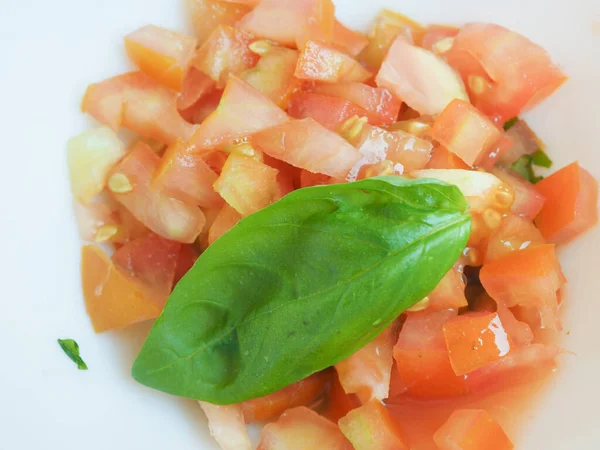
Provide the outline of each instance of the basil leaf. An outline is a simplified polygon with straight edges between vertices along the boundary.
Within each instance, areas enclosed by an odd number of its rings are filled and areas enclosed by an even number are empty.
[[[57,341],[60,346],[66,355],[75,363],[76,363],[79,370],[89,370],[86,364],[80,356],[79,346],[75,340],[71,339],[58,339]]]
[[[503,127],[504,131],[507,131],[511,129],[520,119],[517,117],[513,117],[513,118],[504,123]]]
[[[541,150],[537,150],[536,152],[531,155],[531,161],[533,165],[546,168],[551,168],[553,164],[552,160],[549,157],[545,152]]]
[[[530,182],[534,184],[542,180],[544,177],[536,175],[533,169],[533,165],[546,168],[550,168],[553,163],[546,153],[542,150],[538,150],[531,155],[524,155],[515,162],[510,167]]]
[[[458,259],[470,234],[470,217],[465,199],[457,188],[435,180],[407,180],[394,176],[369,179],[353,183],[313,187],[294,191],[272,205],[244,219],[209,247],[175,289],[162,313],[155,323],[132,369],[132,376],[142,384],[168,393],[218,404],[231,404],[266,395],[341,361],[371,341],[405,310],[426,296]]]

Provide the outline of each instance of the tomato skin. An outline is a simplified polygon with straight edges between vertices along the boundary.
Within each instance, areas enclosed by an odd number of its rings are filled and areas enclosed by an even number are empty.
[[[367,46],[368,42],[367,37],[360,33],[346,27],[340,22],[336,20],[333,29],[333,46],[348,54],[353,57],[355,57],[360,54],[363,49]]]
[[[251,11],[251,7],[240,2],[232,2],[221,0],[186,0],[187,7],[199,44],[203,44],[213,31],[220,25],[228,25],[233,26],[243,17]]]
[[[546,240],[557,243],[565,243],[575,238],[598,223],[598,184],[592,175],[575,162],[565,167],[539,182],[535,186],[535,190],[547,199],[535,220],[536,225]]]
[[[166,87],[178,92],[181,90],[185,74],[195,50],[197,43],[195,38],[152,25],[147,25],[125,36],[125,48],[131,60],[147,75]]]
[[[510,209],[511,213],[532,220],[537,217],[544,206],[546,199],[536,188],[534,185],[511,169],[501,168],[493,168],[492,173],[511,187],[514,193],[514,201]]]
[[[312,118],[320,124],[333,131],[337,131],[347,120],[354,116],[365,117],[368,115],[367,111],[352,103],[339,97],[307,92],[296,92],[290,99],[288,109],[288,114],[292,117],[298,119]]]

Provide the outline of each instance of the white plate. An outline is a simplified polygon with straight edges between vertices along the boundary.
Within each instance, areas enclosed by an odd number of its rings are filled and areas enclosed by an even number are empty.
[[[0,0],[0,65],[2,72],[0,103],[3,172],[0,181],[3,203],[0,227],[4,241],[0,272],[2,277],[2,310],[0,314],[0,449],[146,449],[216,449],[206,432],[204,416],[194,402],[172,398],[137,385],[129,376],[130,364],[140,344],[145,326],[116,333],[94,335],[84,310],[79,281],[79,244],[72,215],[65,159],[65,141],[90,125],[77,109],[86,85],[130,68],[122,49],[122,35],[148,23],[186,30],[181,3],[170,0]],[[457,0],[383,1],[337,0],[338,16],[350,25],[365,27],[381,5],[391,7],[427,23],[457,23],[477,20],[494,21],[519,31],[548,49],[572,79],[553,97],[526,117],[546,142],[557,167],[576,159],[600,179],[600,152],[597,133],[600,128],[600,3],[596,0],[573,0],[566,2],[507,0],[499,2]],[[560,253],[569,279],[565,325],[571,332],[564,340],[565,347],[577,355],[565,357],[555,388],[528,412],[526,432],[518,441],[518,448],[555,450],[600,448],[597,426],[600,397],[600,364],[597,320],[600,315],[600,229],[596,229]],[[75,337],[91,370],[79,373],[55,343],[58,337]]]

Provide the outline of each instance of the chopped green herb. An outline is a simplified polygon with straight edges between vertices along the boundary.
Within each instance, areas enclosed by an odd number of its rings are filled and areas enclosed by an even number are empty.
[[[547,168],[551,168],[553,164],[552,160],[551,160],[545,152],[541,150],[537,151],[531,155],[532,164],[536,166]]]
[[[88,370],[87,366],[80,356],[79,346],[75,340],[71,339],[58,339],[57,341],[60,346],[64,352],[72,361],[76,363],[79,370]]]
[[[514,170],[529,181],[534,184],[542,180],[543,176],[537,176],[533,169],[534,165],[539,167],[550,168],[553,163],[546,153],[541,150],[539,150],[531,155],[524,155],[512,165],[512,169]]]
[[[504,131],[507,131],[515,125],[520,119],[517,117],[513,117],[513,118],[504,123],[503,127]]]

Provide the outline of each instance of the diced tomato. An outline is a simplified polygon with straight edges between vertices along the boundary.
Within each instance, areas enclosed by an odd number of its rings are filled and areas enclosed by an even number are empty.
[[[249,450],[253,449],[250,439],[244,420],[241,405],[216,405],[205,402],[198,402],[207,416],[209,428],[211,435],[217,442],[222,450]]]
[[[397,338],[397,325],[391,325],[380,335],[364,347],[349,357],[335,365],[339,380],[345,392],[349,394],[356,394],[363,404],[372,399],[382,400],[388,398],[393,355],[393,348]]]
[[[266,396],[246,401],[241,403],[242,409],[246,423],[261,422],[270,421],[277,418],[288,409],[303,406],[310,406],[314,402],[322,395],[330,380],[331,376],[331,371],[324,371],[312,375],[287,387]]]
[[[339,429],[337,425],[320,416],[315,412],[305,407],[298,407],[286,411],[277,422],[266,425],[261,432],[261,440],[256,450],[301,450],[321,448],[331,450],[352,450],[352,446],[346,439]]]
[[[179,114],[176,107],[176,93],[160,85],[155,81],[141,72],[132,72],[108,79],[99,83],[91,84],[87,89],[81,105],[82,111],[88,113],[101,122],[110,126],[117,131],[122,125],[143,136],[151,138],[170,145],[178,138],[187,141],[193,134],[195,127],[184,120]]]
[[[185,144],[180,140],[169,147],[163,156],[152,181],[152,187],[159,189],[163,189],[166,194],[187,204],[211,208],[220,206],[222,202],[221,198],[212,187],[218,176],[206,163],[200,156],[189,151]]]
[[[432,137],[449,150],[458,156],[469,165],[475,165],[498,144],[503,134],[488,118],[482,115],[479,111],[466,101],[455,99],[446,107],[434,123],[432,131]]]
[[[462,169],[466,170],[470,169],[470,166],[466,164],[463,160],[442,146],[437,146],[433,151],[433,153],[426,167],[428,169]]]
[[[392,45],[386,57],[376,78],[377,85],[388,88],[392,93],[421,114],[430,115],[439,114],[455,99],[468,101],[468,97],[461,79],[451,67],[443,60],[427,50],[410,44],[403,36],[399,36]]]
[[[87,245],[82,248],[82,256],[81,271],[83,292],[87,312],[90,317],[95,331],[100,332],[124,327],[136,323],[155,318],[159,315],[166,300],[165,296],[154,293],[116,269],[112,262],[101,249],[93,245]]]
[[[205,218],[201,210],[194,206],[188,205],[167,196],[163,193],[151,188],[150,184],[153,176],[160,163],[159,157],[145,144],[139,142],[129,153],[112,171],[109,180],[109,188],[114,198],[126,207],[137,219],[154,232],[167,239],[185,243],[193,243],[205,224]]]
[[[211,227],[209,231],[208,238],[209,245],[211,244],[228,231],[242,219],[242,215],[226,203],[222,208]]]
[[[378,70],[385,58],[392,44],[398,36],[402,36],[410,43],[418,43],[424,30],[422,26],[407,17],[383,8],[377,15],[368,37],[368,45],[361,55],[361,60],[365,62],[368,67],[373,70]]]
[[[190,67],[184,77],[180,95],[178,99],[177,106],[179,110],[185,110],[190,108],[196,104],[202,98],[209,94],[215,88],[215,83],[209,76],[193,67]]]
[[[94,202],[84,205],[74,200],[73,205],[74,211],[80,236],[82,240],[100,243],[109,241],[117,234],[119,222],[117,216],[117,208],[115,204],[104,202]]]
[[[193,266],[195,262],[198,258],[199,254],[192,245],[186,244],[182,244],[181,249],[178,256],[175,273],[174,280],[174,285],[176,285],[183,277]]]
[[[518,305],[536,307],[539,311],[543,326],[552,329],[561,329],[558,314],[557,291],[566,282],[555,252],[554,245],[540,245],[513,252],[503,257],[485,264],[481,270],[480,275],[481,283],[491,297],[509,307]]]
[[[217,88],[224,88],[231,75],[239,75],[244,71],[255,66],[258,61],[259,56],[248,48],[249,44],[254,40],[254,36],[227,25],[220,25],[214,30],[206,41],[198,51],[192,62],[193,66],[200,71],[208,75],[217,84]]]
[[[537,190],[535,186],[512,169],[500,168],[496,168],[491,171],[497,177],[512,188],[514,195],[514,200],[509,210],[514,214],[521,216],[531,220],[538,216],[546,201],[544,196]]]
[[[256,6],[262,0],[222,0],[220,1],[226,2],[242,4],[252,6]]]
[[[514,345],[519,346],[531,344],[534,338],[531,327],[528,323],[518,320],[514,313],[505,305],[500,302],[497,306],[497,312],[504,329],[509,337],[514,350]],[[491,299],[488,294],[483,294],[486,295]]]
[[[369,114],[364,109],[340,97],[315,93],[303,92],[296,92],[290,99],[288,110],[288,114],[292,117],[298,119],[312,118],[320,124],[333,131],[337,131],[347,120],[355,116],[360,117],[365,117]]]
[[[279,188],[281,198],[295,189],[294,180],[297,175],[298,177],[298,169],[283,161],[271,157],[267,155],[263,155],[263,162],[274,169],[278,170],[277,181]]]
[[[532,154],[539,150],[543,150],[545,146],[535,133],[531,129],[524,120],[518,120],[505,134],[511,139],[512,143],[511,147],[504,152],[499,159],[499,162],[505,165],[510,165],[524,155]]]
[[[389,125],[396,122],[402,102],[398,99],[386,88],[382,88],[372,87],[362,83],[351,83],[329,84],[322,83],[316,86],[314,90],[319,93],[336,96],[344,99],[364,109],[368,114],[370,124],[379,126],[384,125]]]
[[[243,216],[251,214],[269,205],[280,198],[280,192],[277,180],[278,171],[259,161],[252,158],[232,153],[227,160],[218,179],[214,184],[214,188],[225,200],[231,206]]]
[[[497,313],[469,313],[449,320],[443,326],[444,334],[452,368],[457,375],[464,375],[499,359],[507,354],[510,350],[511,346],[506,332]]]
[[[438,54],[443,54],[450,50],[453,43],[453,38],[459,33],[459,28],[445,25],[431,25],[426,28],[421,41],[419,45],[424,48]],[[440,44],[443,40],[446,44]]]
[[[240,2],[230,2],[222,0],[186,0],[190,17],[191,17],[195,32],[201,45],[219,25],[228,25],[233,26],[244,16],[251,11],[251,7]]]
[[[224,151],[213,151],[202,157],[207,164],[215,173],[220,174],[222,170],[229,155],[229,153]]]
[[[262,56],[254,68],[247,70],[240,75],[240,78],[256,89],[261,92],[280,107],[286,107],[292,93],[300,88],[301,82],[294,77],[298,56],[298,51],[277,46],[271,46],[271,48]]]
[[[497,25],[484,23],[472,23],[464,26],[455,38],[452,48],[447,54],[448,62],[458,70],[469,89],[469,96],[476,107],[484,113],[494,118],[501,124],[536,105],[551,94],[565,82],[566,76],[552,62],[546,51],[523,36]]]
[[[178,92],[181,90],[185,74],[195,51],[197,42],[196,38],[188,36],[153,25],[147,25],[125,36],[125,47],[128,55],[141,71],[163,85]]]
[[[304,80],[325,82],[330,83],[353,82],[363,82],[371,78],[372,74],[350,56],[330,46],[314,41],[308,41],[300,54],[294,75],[298,78]]]
[[[333,46],[345,52],[354,57],[358,56],[361,52],[368,44],[368,39],[363,34],[350,29],[345,26],[340,22],[336,20],[334,24],[333,33]]]
[[[484,410],[468,410],[464,409],[455,411],[444,425],[435,433],[434,438],[436,444],[440,450],[478,450],[482,449],[491,450],[512,450],[514,446],[500,425]]]
[[[327,175],[315,173],[302,169],[300,177],[300,188],[315,186],[332,184],[336,184],[337,180]]]
[[[427,307],[435,310],[446,309],[458,309],[469,305],[465,296],[465,283],[463,279],[463,273],[456,265],[446,274],[431,293],[427,296],[429,300]]]
[[[344,390],[339,380],[339,378],[336,372],[333,372],[331,379],[328,401],[325,408],[321,413],[326,418],[336,423],[343,417],[347,415],[350,411],[361,406],[361,402],[355,394],[347,394]]]
[[[332,42],[335,17],[333,3],[329,0],[262,0],[253,11],[246,15],[239,24],[240,28],[253,34],[258,37],[272,40],[291,47],[303,48],[305,42],[310,39],[326,42]]]
[[[280,159],[294,166],[308,170],[315,173],[320,173],[342,179],[346,177],[350,171],[360,161],[360,155],[356,149],[340,136],[320,125],[311,118],[300,120],[295,120],[272,128],[256,134],[253,138],[253,143],[265,153],[275,158]]]
[[[508,254],[534,246],[546,243],[540,232],[534,225],[531,220],[511,214],[503,218],[500,225],[489,238],[485,255],[485,261],[488,262],[499,259]]]
[[[222,90],[214,90],[207,94],[202,96],[202,98],[190,107],[184,110],[180,110],[180,113],[183,118],[193,124],[201,124],[216,110],[219,105],[222,98],[223,92]],[[209,78],[211,82],[214,82]]]
[[[342,432],[352,444],[355,450],[409,450],[410,448],[406,442],[401,429],[399,425],[386,408],[379,400],[373,400],[358,408],[350,411],[346,416],[339,420],[339,426]]]
[[[127,243],[113,254],[112,259],[115,266],[131,277],[135,279],[152,291],[166,298],[172,291],[178,258],[181,248],[181,243],[162,238],[153,232],[145,236]]]
[[[598,184],[592,175],[575,162],[544,179],[535,185],[536,191],[545,197],[546,201],[535,222],[541,233],[547,240],[557,243],[563,243],[573,239],[594,226],[598,221]]]

